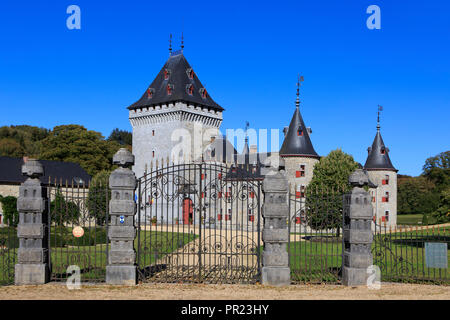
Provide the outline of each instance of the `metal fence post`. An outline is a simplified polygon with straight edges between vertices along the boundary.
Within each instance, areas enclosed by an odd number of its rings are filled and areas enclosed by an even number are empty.
[[[47,195],[46,188],[42,187],[39,178],[40,176],[44,175],[44,168],[37,160],[29,159],[22,167],[22,174],[28,177],[26,181],[20,185],[19,196],[17,203],[17,209],[19,213],[19,222],[17,230],[17,235],[19,239],[19,246],[17,259],[18,263],[15,266],[15,285],[35,285],[47,283],[49,280],[49,265],[48,234]]]
[[[373,237],[371,227],[373,212],[370,195],[363,187],[368,185],[369,181],[367,176],[362,169],[357,169],[349,176],[349,182],[353,187],[352,191],[344,195],[343,200],[343,263],[342,284],[348,286],[359,286],[367,284],[368,272],[368,267],[373,264],[373,258],[371,252],[371,248]]]
[[[278,162],[283,160],[270,158],[267,159],[263,173],[265,176],[263,183],[264,201],[262,211],[264,222],[262,236],[264,244],[264,250],[262,254],[262,285],[282,286],[290,284],[290,272],[287,245],[289,237],[288,222],[289,215],[288,198],[288,181],[283,170],[279,170],[280,167],[276,168],[272,162]]]
[[[137,181],[134,172],[129,167],[134,164],[134,156],[126,148],[122,148],[113,156],[113,163],[120,167],[112,172],[109,179],[109,186],[111,190],[111,198],[109,203],[110,209],[110,221],[108,235],[110,242],[110,250],[108,256],[108,263],[106,269],[106,283],[118,285],[135,285],[137,281],[136,253],[134,247],[134,240],[136,236],[135,218],[136,208],[136,204],[134,200],[134,192],[137,185]]]

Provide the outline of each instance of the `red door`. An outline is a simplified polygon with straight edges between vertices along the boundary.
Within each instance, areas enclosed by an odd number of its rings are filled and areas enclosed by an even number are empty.
[[[189,220],[193,221],[193,203],[191,199],[187,198],[183,200],[183,224],[188,224],[190,223]]]

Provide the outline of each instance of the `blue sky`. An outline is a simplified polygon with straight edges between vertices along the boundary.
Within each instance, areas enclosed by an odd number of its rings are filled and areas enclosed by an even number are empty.
[[[314,129],[311,138],[317,153],[324,155],[339,147],[363,164],[376,132],[377,104],[384,105],[381,121],[383,138],[390,150],[391,160],[401,174],[419,175],[426,158],[449,149],[450,87],[450,3],[446,1],[377,1],[171,1],[68,1],[2,1],[0,7],[0,126],[26,124],[52,128],[57,125],[75,123],[108,136],[112,129],[117,127],[131,131],[126,108],[140,97],[167,59],[169,32],[174,34],[174,47],[178,47],[182,29],[185,37],[185,55],[214,100],[225,108],[222,132],[227,128],[243,128],[247,120],[254,129],[282,128],[289,124],[295,107],[296,76],[299,72],[306,78],[301,91],[301,111],[307,125]],[[81,8],[81,30],[70,30],[66,28],[67,6],[75,4]],[[381,30],[368,30],[366,8],[373,3],[381,8]]]

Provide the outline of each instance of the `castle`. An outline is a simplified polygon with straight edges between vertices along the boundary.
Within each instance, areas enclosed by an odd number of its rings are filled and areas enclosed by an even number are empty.
[[[156,77],[138,101],[128,107],[133,133],[133,152],[135,156],[135,164],[133,169],[137,177],[143,176],[153,167],[164,163],[191,162],[212,160],[225,162],[242,160],[253,165],[253,173],[259,177],[262,158],[274,155],[279,156],[284,160],[286,174],[291,187],[291,193],[302,195],[312,178],[314,165],[321,159],[314,149],[310,136],[312,132],[305,124],[300,111],[299,89],[300,80],[298,84],[296,106],[289,127],[284,128],[284,140],[279,153],[257,153],[255,146],[249,147],[247,137],[242,153],[238,153],[230,142],[219,134],[219,129],[222,122],[224,109],[213,100],[186,59],[182,49],[174,52],[170,51],[170,56]],[[393,166],[389,157],[389,150],[383,142],[378,121],[377,132],[372,145],[368,150],[368,156],[364,168],[368,174],[372,187],[370,191],[375,214],[373,220],[390,226],[396,226],[397,204],[397,171]]]

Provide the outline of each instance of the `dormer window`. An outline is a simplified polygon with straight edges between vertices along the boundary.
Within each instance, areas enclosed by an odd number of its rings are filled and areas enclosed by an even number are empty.
[[[192,68],[188,68],[186,71],[187,74],[189,79],[193,79],[194,77],[194,72]]]
[[[147,91],[147,98],[150,99],[152,98],[155,90],[152,88],[148,88]]]
[[[297,133],[298,136],[303,136],[303,132],[302,128],[298,128]]]
[[[167,93],[168,95],[172,95],[173,89],[174,86],[172,84],[168,84],[167,87]]]
[[[164,80],[168,80],[170,76],[170,72],[171,73],[169,69],[165,69],[164,72]]]
[[[386,149],[387,148],[383,147],[381,149],[381,153],[383,156],[386,152]]]
[[[193,95],[193,92],[194,88],[192,84],[188,84],[187,86],[186,84],[186,90],[189,95]]]
[[[205,88],[201,88],[199,91],[202,98],[205,99],[207,97],[207,93]]]

